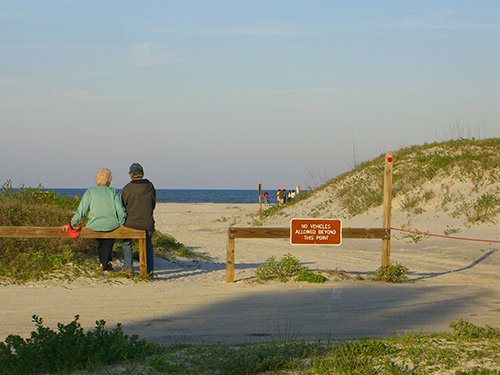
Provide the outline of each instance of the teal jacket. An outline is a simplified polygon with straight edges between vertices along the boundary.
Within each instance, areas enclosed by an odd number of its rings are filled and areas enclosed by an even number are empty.
[[[120,193],[115,188],[104,186],[98,186],[88,189],[85,193],[76,212],[71,221],[72,226],[76,225],[88,214],[88,219],[86,227],[95,231],[111,231],[119,227],[124,225],[126,217],[126,212],[123,206]]]

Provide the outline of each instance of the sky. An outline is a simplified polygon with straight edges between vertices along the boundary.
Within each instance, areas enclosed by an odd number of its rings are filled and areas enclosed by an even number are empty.
[[[10,180],[14,187],[83,188],[94,186],[94,173],[101,167],[111,168],[114,178],[111,186],[120,188],[129,181],[128,168],[134,162],[142,163],[147,177],[160,189],[257,189],[260,182],[267,186],[317,185],[383,153],[408,146],[460,138],[500,138],[500,2],[496,0],[384,0],[350,1],[328,0],[162,1],[98,0],[0,0],[0,184]]]

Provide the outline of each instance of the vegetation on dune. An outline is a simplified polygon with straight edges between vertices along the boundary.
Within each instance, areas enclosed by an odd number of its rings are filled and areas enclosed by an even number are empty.
[[[467,183],[470,192],[476,192],[500,181],[500,138],[477,140],[463,139],[404,148],[394,153],[393,180],[392,198],[400,197],[401,210],[418,214],[423,212],[419,205],[439,196],[444,197],[441,206],[445,206],[449,203],[467,203],[463,207],[457,206],[455,211],[462,212],[469,210],[469,222],[492,220],[497,213],[500,202],[498,189],[485,193],[484,197],[472,198],[472,202],[467,200],[464,192],[457,191],[450,193],[450,183]],[[330,181],[337,189],[332,198],[337,200],[351,217],[363,212],[372,207],[380,206],[383,201],[383,175],[385,154],[369,162],[364,163],[354,170]],[[442,181],[450,181],[444,185]]]
[[[500,189],[498,185],[500,178],[500,137],[481,140],[463,139],[406,147],[394,152],[392,197],[399,198],[401,210],[414,214],[420,214],[424,212],[421,205],[433,199],[445,211],[449,210],[448,204],[456,205],[451,212],[455,217],[464,216],[469,224],[488,222],[496,222],[495,218],[500,212]],[[314,217],[324,216],[334,202],[339,205],[347,217],[352,217],[365,212],[369,209],[382,206],[383,200],[385,153],[370,161],[359,164],[352,170],[327,181],[319,187],[299,196],[292,205],[312,197],[321,192],[327,191],[329,195],[309,211],[307,216]],[[284,207],[275,205],[262,212],[264,218],[276,215],[284,215]],[[453,190],[451,186],[458,183],[466,184],[467,190]]]
[[[0,342],[0,374],[76,373],[117,375],[122,374],[152,375],[157,374],[273,374],[282,373],[305,374],[494,374],[500,374],[500,329],[488,326],[481,327],[461,319],[451,322],[452,333],[430,334],[407,333],[383,339],[377,338],[305,341],[295,339],[299,334],[290,330],[268,342],[250,344],[228,345],[222,343],[215,345],[191,345],[177,344],[170,346],[162,346],[146,342],[135,335],[130,337],[124,334],[119,323],[114,330],[106,331],[104,320],[96,321],[95,329],[85,333],[78,322],[78,316],[67,325],[59,323],[57,332],[44,326],[41,317],[33,316],[36,328],[27,339],[14,335],[8,336],[4,342]]]
[[[12,181],[9,180],[2,185],[2,191],[0,195],[0,202],[4,202],[21,203],[28,206],[35,206],[54,207],[66,210],[76,210],[79,203],[78,197],[72,198],[62,194],[58,194],[50,190],[46,191],[42,185],[40,185],[36,188],[27,187],[24,185],[18,189],[14,189],[12,185]]]
[[[0,238],[0,281],[5,283],[12,282],[21,282],[45,279],[49,277],[59,277],[69,280],[80,276],[97,278],[103,277],[102,272],[98,272],[98,263],[95,248],[95,241],[91,239],[74,238],[62,238],[43,239],[35,238]],[[68,218],[72,217],[79,204],[79,199],[70,197],[50,191],[46,191],[41,185],[36,188],[24,187],[13,189],[11,181],[7,181],[2,187],[2,191],[0,195],[0,226],[19,226],[58,227],[68,222]],[[178,257],[207,261],[208,259],[189,250],[169,235],[156,231],[153,240],[156,255],[173,262]],[[122,241],[115,241],[113,259],[122,257]],[[125,273],[109,273],[110,277],[127,277]],[[134,244],[135,256],[138,260],[138,245]]]
[[[22,281],[43,279],[62,267],[66,267],[65,277],[72,277],[82,274],[88,274],[91,262],[90,250],[94,243],[88,239],[73,240],[68,237],[67,239],[10,238],[0,238],[0,279],[4,281],[22,282]],[[3,186],[3,191],[0,195],[0,226],[33,226],[48,227],[59,226],[66,223],[79,203],[77,199],[56,194],[52,191],[46,192],[41,186],[34,188],[22,187],[16,191],[12,187],[11,181],[7,181]]]

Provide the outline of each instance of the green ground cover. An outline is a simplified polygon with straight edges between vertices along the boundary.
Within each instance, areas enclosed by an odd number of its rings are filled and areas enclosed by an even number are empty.
[[[32,316],[37,329],[26,339],[12,334],[0,343],[0,374],[133,374],[142,375],[169,374],[377,374],[500,374],[500,329],[488,326],[480,327],[463,320],[451,322],[452,333],[429,334],[407,333],[384,339],[377,338],[313,341],[294,340],[294,332],[284,332],[282,336],[263,343],[228,345],[222,343],[215,345],[183,345],[161,346],[141,340],[137,337],[124,335],[120,325],[111,330],[106,330],[104,321],[98,321],[94,330],[85,333],[78,322],[78,316],[67,325],[59,323],[56,331],[44,326],[41,317]]]

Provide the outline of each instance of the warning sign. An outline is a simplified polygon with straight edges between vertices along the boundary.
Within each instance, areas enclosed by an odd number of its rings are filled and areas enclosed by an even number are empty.
[[[291,221],[290,240],[291,244],[316,245],[340,245],[342,240],[342,225],[341,220],[337,219],[292,219]]]

